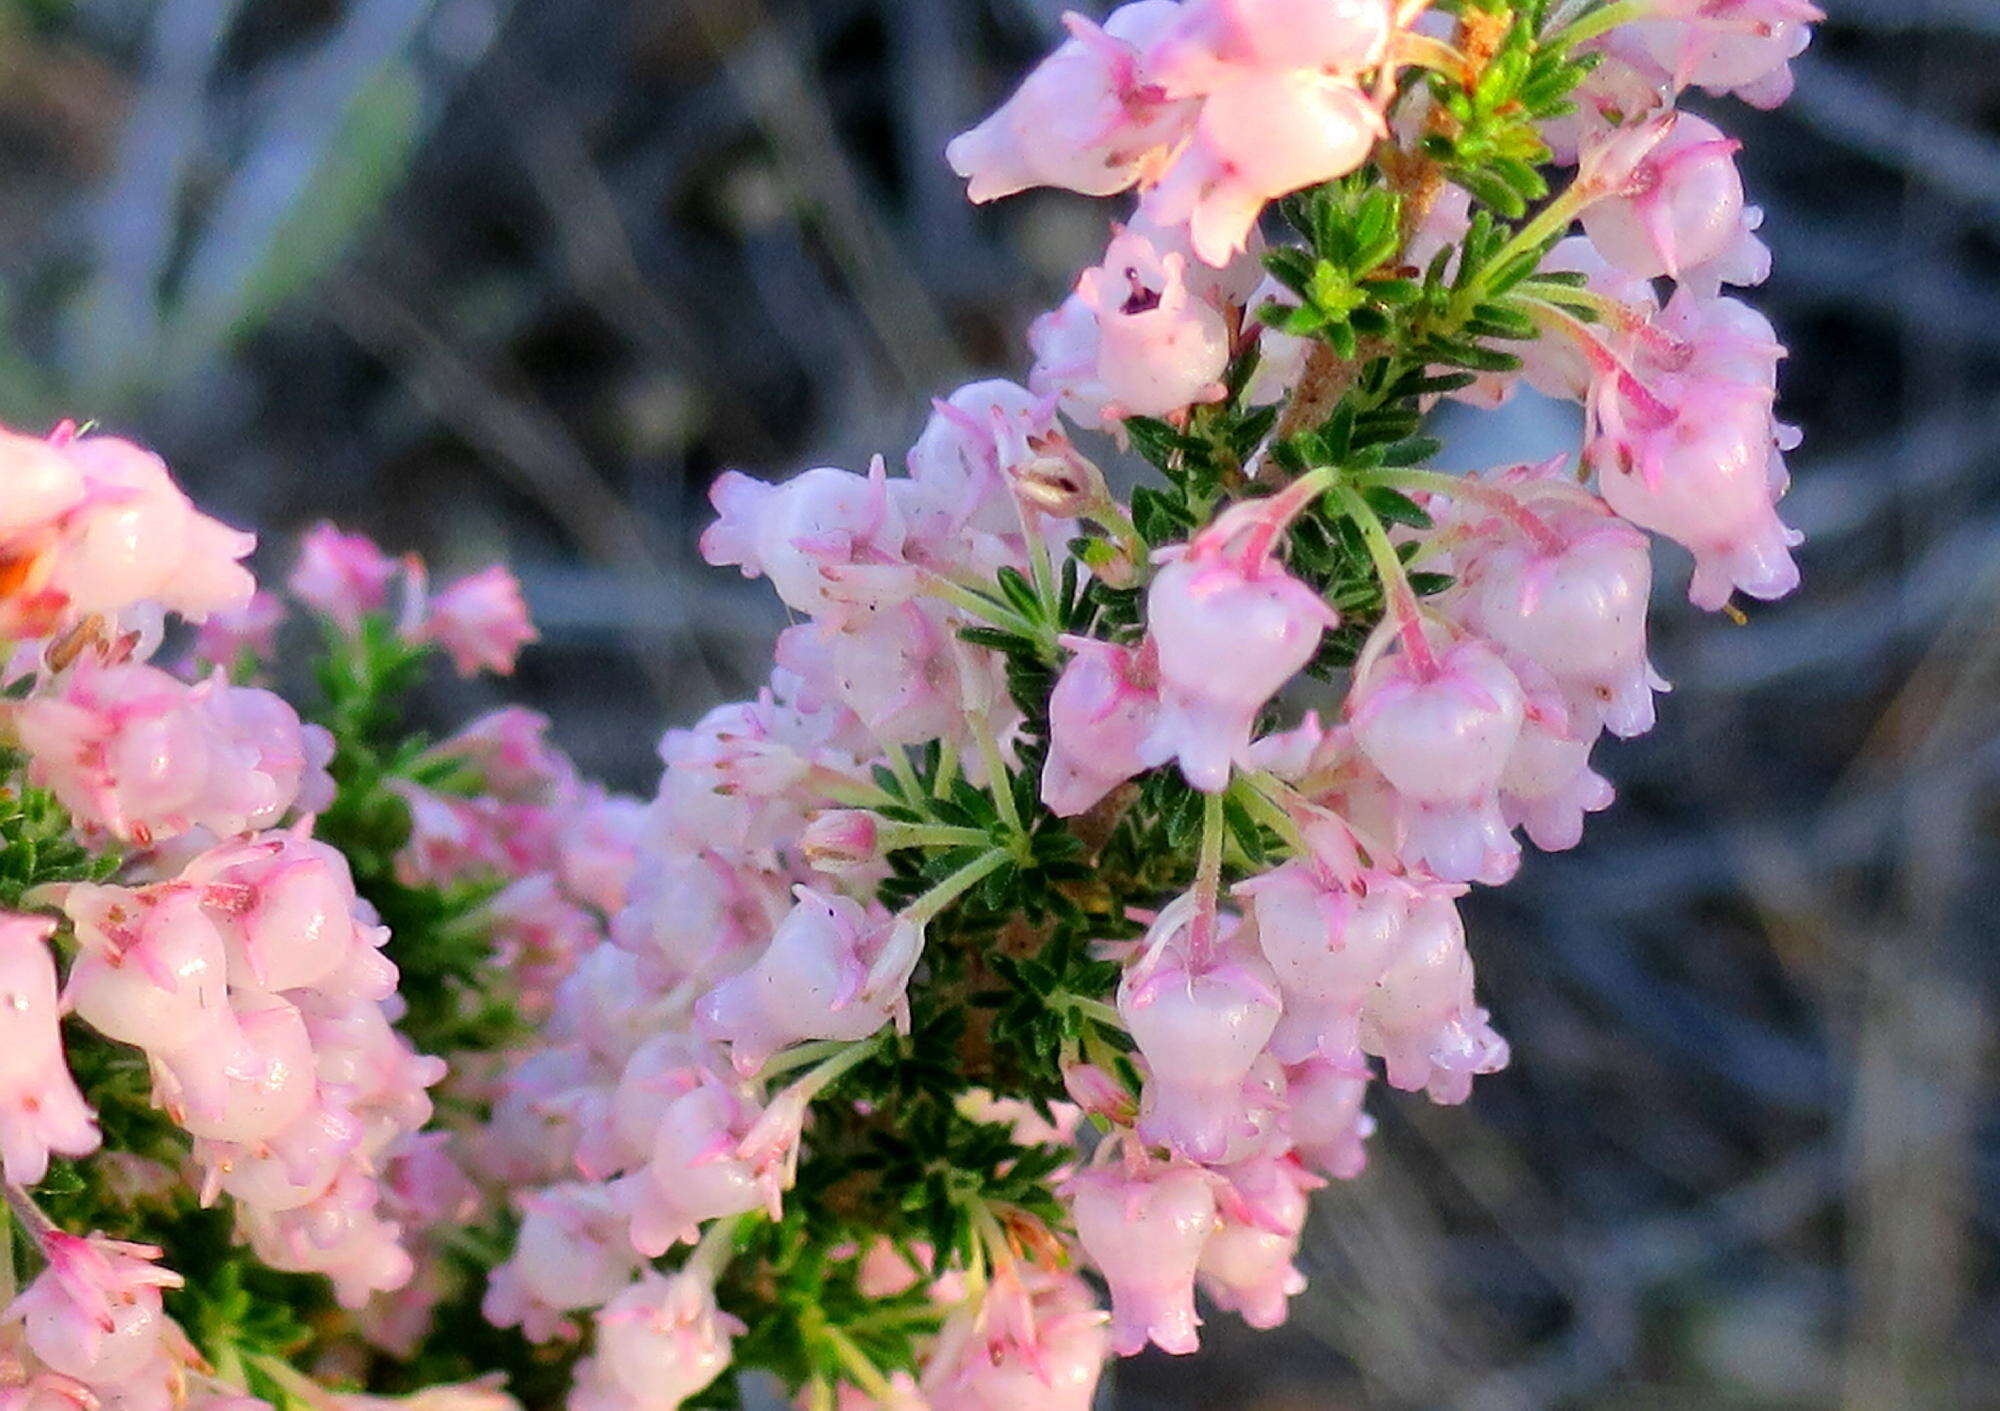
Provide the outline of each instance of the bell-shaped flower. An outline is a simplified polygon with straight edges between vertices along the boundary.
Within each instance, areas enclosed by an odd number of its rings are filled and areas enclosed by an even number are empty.
[[[170,883],[140,889],[82,883],[67,890],[62,903],[74,926],[79,949],[64,989],[64,1005],[107,1037],[164,1055],[221,1042],[233,1023],[226,1001],[227,951],[220,931],[195,887]]]
[[[1654,692],[1665,688],[1646,657],[1646,613],[1651,584],[1650,552],[1645,536],[1601,508],[1531,496],[1524,507],[1535,532],[1525,534],[1498,517],[1485,522],[1469,555],[1455,611],[1469,630],[1497,647],[1508,659],[1534,663],[1560,688],[1573,732],[1592,731],[1597,723],[1624,738],[1644,733],[1655,723]]]
[[[1498,1071],[1508,1062],[1507,1044],[1489,1026],[1487,1012],[1475,1004],[1473,969],[1457,907],[1447,895],[1429,895],[1416,904],[1403,931],[1401,952],[1383,973],[1364,1013],[1361,1038],[1365,1050],[1384,1059],[1388,1083],[1402,1090],[1426,1089],[1435,1101],[1452,1104],[1466,1099],[1473,1076]]]
[[[1359,1032],[1362,1010],[1381,975],[1396,954],[1411,910],[1423,892],[1422,885],[1375,868],[1340,877],[1313,861],[1294,861],[1238,885],[1236,892],[1250,898],[1257,943],[1272,970],[1283,1001],[1283,1013],[1270,1039],[1270,1052],[1283,1063],[1296,1064],[1317,1057],[1352,1068],[1361,1067]]]
[[[393,993],[397,972],[384,956],[363,970],[352,965],[357,947],[377,951],[388,940],[387,928],[363,923],[347,858],[337,850],[296,829],[222,845],[193,859],[182,872],[182,882],[203,887],[203,899],[223,938],[229,962],[228,977],[232,990],[271,992],[326,987],[337,977],[366,981],[368,999],[381,1000]]]
[[[50,1151],[74,1157],[95,1151],[101,1141],[94,1114],[84,1101],[65,1060],[60,1031],[55,969],[48,942],[56,926],[52,918],[0,912],[0,1164],[9,1183],[32,1187],[46,1176]]]
[[[219,1026],[212,1043],[197,1043],[154,1057],[158,1096],[170,1116],[193,1136],[245,1144],[273,1137],[299,1119],[309,1108],[318,1090],[313,1046],[298,1008],[280,996],[250,994],[232,998],[230,1023]]]
[[[1769,325],[1734,299],[1696,299],[1683,289],[1662,313],[1660,327],[1673,333],[1668,350],[1652,354],[1636,369],[1619,364],[1607,366],[1590,392],[1591,439],[1585,451],[1607,503],[1627,520],[1683,544],[1696,558],[1688,596],[1698,607],[1719,608],[1734,588],[1761,600],[1781,597],[1798,585],[1798,571],[1789,552],[1803,537],[1781,523],[1774,504],[1787,483],[1780,450],[1797,439],[1772,418],[1773,376],[1783,349],[1768,337]]]
[[[1444,881],[1505,882],[1518,867],[1519,850],[1499,809],[1499,782],[1520,733],[1525,709],[1524,695],[1514,674],[1489,646],[1469,638],[1428,662],[1399,647],[1376,658],[1359,676],[1348,705],[1358,748],[1399,793],[1404,809],[1405,861],[1424,866]]]
[[[812,468],[774,486],[734,471],[725,472],[710,488],[710,499],[720,517],[701,535],[700,552],[710,565],[738,565],[746,577],[766,576],[787,606],[806,616],[844,621],[851,608],[871,600],[868,583],[837,582],[828,570],[876,565],[896,568],[901,586],[890,598],[909,596],[908,570],[900,567],[906,526],[893,498],[887,493],[886,468],[878,457],[866,477],[833,467]]]
[[[1272,696],[1310,661],[1325,630],[1337,624],[1337,614],[1316,593],[1288,573],[1269,550],[1270,536],[1259,523],[1261,502],[1251,501],[1219,519],[1185,547],[1171,552],[1150,585],[1146,602],[1147,630],[1158,656],[1160,683],[1160,713],[1140,752],[1150,765],[1177,759],[1188,783],[1207,793],[1226,788],[1232,766],[1247,750],[1256,715]]]
[[[384,611],[388,605],[390,588],[400,565],[365,535],[343,532],[330,523],[320,522],[301,537],[297,561],[286,583],[292,595],[351,633],[363,616]]]
[[[1147,217],[1164,224],[1187,224],[1196,255],[1207,264],[1221,266],[1245,248],[1264,206],[1285,194],[1342,176],[1358,168],[1388,130],[1377,101],[1350,78],[1302,68],[1245,71],[1211,88],[1203,98],[1193,138],[1158,183],[1141,198]]]
[[[1059,676],[1049,698],[1049,744],[1041,782],[1042,801],[1058,818],[1081,815],[1147,767],[1140,748],[1154,727],[1158,707],[1156,654],[1150,642],[1135,648],[1068,635],[1061,642],[1074,653]]]
[[[517,1199],[522,1216],[512,1255],[492,1272],[481,1310],[496,1327],[520,1327],[525,1337],[538,1342],[575,1333],[567,1312],[601,1306],[629,1285],[640,1262],[626,1237],[625,1222],[609,1191],[601,1186],[565,1184],[536,1191]]]
[[[1282,1008],[1273,973],[1260,956],[1231,933],[1224,945],[1197,946],[1188,931],[1200,925],[1218,926],[1220,918],[1194,916],[1194,898],[1184,897],[1163,909],[1139,961],[1128,969],[1119,986],[1116,1005],[1147,1066],[1138,1131],[1144,1138],[1207,1165],[1225,1162],[1255,1129],[1247,1120],[1244,1089],[1252,1067],[1267,1044]]]
[[[181,1287],[181,1276],[156,1264],[159,1248],[97,1237],[84,1238],[51,1228],[39,1235],[46,1266],[6,1310],[6,1319],[20,1322],[28,1348],[51,1370],[90,1386],[115,1387],[163,1365],[167,1351],[175,1342],[175,1330],[163,1311],[161,1289]]]
[[[1237,1314],[1252,1328],[1266,1330],[1280,1326],[1287,1317],[1289,1299],[1306,1289],[1306,1278],[1293,1263],[1308,1211],[1307,1192],[1323,1183],[1291,1158],[1268,1157],[1231,1170],[1219,1193],[1220,1224],[1204,1247],[1198,1269],[1199,1285],[1217,1307]]]
[[[704,1036],[729,1043],[738,1070],[751,1074],[780,1049],[806,1039],[861,1040],[882,1027],[902,1002],[909,971],[900,958],[913,942],[906,929],[869,913],[847,897],[796,887],[797,904],[776,929],[765,952],[749,968],[719,983],[697,1005],[697,1027]]]
[[[1053,186],[1095,196],[1110,195],[1148,177],[1182,136],[1192,105],[1170,99],[1142,70],[1139,56],[1176,18],[1181,7],[1168,0],[1140,0],[1116,8],[1100,26],[1075,13],[1064,17],[1072,36],[1037,66],[998,111],[948,144],[945,156],[955,172],[968,179],[968,196],[975,202],[991,201],[1036,186]]]
[[[1714,94],[1732,94],[1755,107],[1775,108],[1790,95],[1794,83],[1789,61],[1803,52],[1811,39],[1810,25],[1825,17],[1822,9],[1806,0],[1655,0],[1648,16],[1619,27],[1611,37],[1620,56],[1648,63],[1661,80],[1677,88],[1694,85]]]
[[[719,1079],[712,1078],[667,1105],[655,1130],[645,1165],[611,1187],[628,1218],[631,1246],[650,1258],[657,1258],[676,1243],[696,1240],[701,1223],[762,1208],[777,1210],[785,1174],[779,1167],[740,1152],[764,1111]]]
[[[1109,1284],[1112,1304],[1111,1348],[1120,1356],[1134,1355],[1150,1342],[1168,1353],[1183,1354],[1197,1350],[1199,1321],[1194,1308],[1194,1283],[1202,1251],[1218,1224],[1213,1178],[1191,1164],[1151,1162],[1128,1168],[1116,1163],[1089,1168],[1072,1177],[1066,1188],[1080,1244]]]
[[[1042,1411],[1089,1411],[1109,1349],[1105,1316],[1088,1287],[1075,1274],[1058,1274],[1015,1262],[1000,1268],[983,1298],[965,1303],[943,1328],[926,1364],[922,1389],[929,1411],[1009,1411],[1030,1406]]]
[[[1147,67],[1171,94],[1203,94],[1249,71],[1309,70],[1328,74],[1357,75],[1381,63],[1396,27],[1396,6],[1389,0],[1207,0],[1182,6],[1180,19],[1147,54]]]
[[[1191,286],[1187,257],[1176,251],[1161,252],[1151,239],[1133,229],[1115,232],[1100,263],[1082,273],[1075,293],[1057,310],[1036,321],[1028,335],[1037,359],[1029,381],[1033,391],[1059,396],[1064,412],[1086,428],[1112,424],[1128,416],[1160,417],[1179,412],[1192,404],[1219,400],[1226,392],[1221,380],[1228,363],[1228,328],[1221,310],[1203,301]]]
[[[625,1392],[631,1405],[677,1405],[715,1380],[731,1364],[731,1340],[747,1330],[742,1322],[717,1308],[712,1284],[693,1271],[665,1276],[648,1270],[639,1281],[614,1297],[596,1316],[597,1337],[594,1358],[603,1375]]]
[[[1607,809],[1615,797],[1612,785],[1589,767],[1592,739],[1579,739],[1532,714],[1525,721],[1500,782],[1502,812],[1510,826],[1518,826],[1544,851],[1559,851],[1574,847],[1581,841],[1585,814]]]
[[[87,657],[61,678],[52,691],[20,702],[14,717],[21,744],[30,756],[30,779],[54,791],[88,836],[108,835],[147,847],[201,827],[224,836],[272,825],[292,806],[310,763],[321,757],[290,706],[267,691],[230,686],[219,677],[191,686],[157,668],[133,661],[109,666]]]
[[[1309,1168],[1334,1179],[1351,1179],[1359,1175],[1366,1166],[1366,1139],[1375,1131],[1375,1120],[1363,1110],[1370,1079],[1369,1070],[1318,1058],[1287,1069],[1288,1130],[1296,1153]]]
[[[445,649],[459,675],[470,678],[483,671],[499,675],[511,675],[522,648],[538,639],[517,578],[505,566],[494,564],[454,582],[430,598],[417,635]]]
[[[1588,204],[1580,216],[1586,235],[1607,260],[1637,278],[1682,277],[1685,272],[1720,259],[1743,233],[1744,195],[1733,157],[1741,145],[1698,116],[1675,112],[1663,136],[1622,172],[1623,179],[1610,194]],[[1592,165],[1588,151],[1583,158],[1586,170]]]

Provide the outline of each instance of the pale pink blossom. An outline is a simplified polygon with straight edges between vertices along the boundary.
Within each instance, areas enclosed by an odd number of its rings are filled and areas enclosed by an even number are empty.
[[[1081,1246],[1110,1286],[1112,1305],[1111,1347],[1121,1356],[1134,1355],[1150,1342],[1168,1353],[1186,1354],[1198,1348],[1193,1288],[1202,1250],[1218,1225],[1212,1178],[1191,1165],[1152,1162],[1131,1169],[1115,1164],[1092,1167],[1073,1176],[1066,1189]]]
[[[6,1319],[21,1322],[28,1347],[50,1370],[91,1386],[113,1390],[145,1378],[163,1382],[171,1375],[170,1353],[184,1343],[163,1311],[161,1289],[181,1287],[181,1276],[156,1264],[159,1248],[97,1237],[84,1238],[50,1228],[39,1236],[46,1266],[6,1310]]]
[[[1645,279],[1666,274],[1680,280],[1687,272],[1721,259],[1743,234],[1744,195],[1732,156],[1741,146],[1702,118],[1678,112],[1664,134],[1629,170],[1611,194],[1587,204],[1580,217],[1587,236],[1606,259],[1631,275]]]
[[[906,525],[887,487],[886,469],[878,456],[866,477],[832,467],[813,468],[775,486],[728,470],[711,485],[710,498],[720,517],[701,535],[701,554],[710,565],[739,565],[745,577],[765,576],[786,604],[802,614],[845,622],[849,613],[887,593],[891,599],[907,598],[914,585],[910,570],[900,562]]]
[[[1268,1330],[1285,1322],[1290,1298],[1304,1291],[1307,1280],[1293,1262],[1308,1212],[1307,1192],[1322,1183],[1290,1158],[1264,1158],[1233,1169],[1219,1192],[1219,1226],[1203,1248],[1198,1271],[1199,1285],[1217,1307],[1239,1314],[1250,1327]]]
[[[1041,783],[1041,800],[1058,818],[1081,815],[1148,766],[1140,748],[1154,727],[1158,709],[1156,653],[1150,642],[1134,648],[1068,635],[1061,642],[1073,652],[1053,688],[1048,705],[1050,737]]]
[[[623,1395],[622,1402],[605,1403],[630,1407],[675,1406],[714,1381],[731,1363],[731,1340],[746,1331],[744,1323],[717,1308],[712,1284],[693,1272],[665,1276],[648,1271],[634,1284],[609,1301],[596,1316],[597,1338],[593,1361],[599,1374]]]
[[[1338,623],[1335,611],[1284,568],[1270,549],[1274,530],[1260,502],[1250,501],[1219,520],[1184,547],[1172,550],[1150,586],[1146,602],[1147,632],[1158,654],[1161,710],[1140,751],[1149,764],[1177,759],[1188,783],[1205,792],[1217,792],[1227,786],[1231,769],[1248,748],[1255,716],[1275,693],[1310,661],[1325,630]]]
[[[135,662],[107,665],[85,656],[45,694],[33,695],[15,707],[15,727],[30,758],[30,777],[55,793],[85,830],[149,846],[202,827],[222,836],[268,826],[286,814],[327,752],[316,728],[303,727],[292,707],[268,691],[230,686],[219,677],[191,686],[157,668]]]
[[[728,1042],[737,1068],[746,1073],[755,1072],[771,1055],[793,1043],[809,1039],[859,1040],[881,1028],[901,1003],[916,940],[904,927],[869,913],[848,898],[800,886],[795,889],[796,905],[777,927],[764,953],[747,969],[722,981],[698,1003],[697,1028],[707,1037]]]
[[[100,1139],[94,1114],[85,1102],[66,1064],[60,1031],[55,968],[48,944],[56,924],[52,918],[0,912],[0,1160],[7,1182],[32,1187],[46,1176],[50,1152],[78,1158],[97,1149]]]
[[[945,152],[956,173],[968,179],[968,196],[979,203],[1037,186],[1057,186],[1089,195],[1109,195],[1151,175],[1184,131],[1191,105],[1171,100],[1141,69],[1140,53],[1174,21],[1180,8],[1167,0],[1140,0],[1116,8],[1100,26],[1075,13],[1065,17],[1072,36],[1031,72],[1013,96],[981,124],[952,140]]]
[[[930,1411],[1012,1411],[1033,1406],[1038,1411],[1089,1411],[1109,1349],[1105,1315],[1081,1279],[1010,1263],[997,1274],[982,1300],[967,1304],[945,1324],[926,1364],[922,1390]]]
[[[1191,287],[1188,258],[1178,252],[1161,252],[1151,239],[1130,228],[1115,233],[1100,264],[1084,271],[1071,298],[1031,326],[1028,337],[1037,359],[1029,380],[1034,391],[1059,397],[1064,412],[1086,428],[1109,424],[1130,416],[1164,417],[1195,403],[1219,400],[1225,392],[1221,379],[1228,361],[1228,330],[1221,311],[1200,299]]]
[[[494,564],[453,582],[429,598],[417,634],[420,640],[432,642],[445,649],[460,676],[471,677],[484,671],[504,676],[513,673],[520,649],[538,639],[517,578],[504,565]]]
[[[329,522],[315,524],[301,537],[298,559],[286,584],[293,595],[347,631],[354,631],[363,616],[383,611],[388,603],[390,586],[400,570],[397,562],[365,535],[343,532]]]
[[[538,1342],[576,1333],[568,1313],[604,1305],[630,1283],[640,1262],[626,1237],[624,1219],[605,1188],[567,1183],[519,1197],[522,1218],[511,1256],[492,1272],[482,1304],[482,1313],[498,1327],[520,1327],[525,1337]]]
[[[1139,1128],[1142,1137],[1206,1164],[1233,1159],[1254,1128],[1247,1120],[1244,1087],[1278,1020],[1281,1006],[1275,976],[1262,957],[1246,946],[1202,945],[1197,929],[1217,926],[1218,918],[1195,916],[1196,900],[1185,897],[1163,910],[1140,961],[1125,972],[1117,994],[1118,1010],[1147,1064]]]
[[[1505,882],[1518,867],[1519,850],[1499,809],[1499,781],[1520,733],[1526,707],[1519,681],[1492,649],[1472,638],[1456,644],[1434,662],[1398,648],[1379,656],[1356,682],[1348,706],[1357,745],[1399,794],[1404,809],[1405,861],[1423,865],[1444,881]]]
[[[1344,175],[1358,168],[1387,129],[1376,101],[1352,80],[1308,68],[1243,71],[1206,91],[1192,140],[1141,202],[1147,216],[1164,224],[1186,223],[1199,259],[1220,266],[1246,247],[1263,207],[1282,195]]]

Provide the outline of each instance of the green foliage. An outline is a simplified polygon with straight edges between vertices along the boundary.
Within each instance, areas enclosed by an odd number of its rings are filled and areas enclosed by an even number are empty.
[[[1539,168],[1551,159],[1540,125],[1573,109],[1568,96],[1594,64],[1593,56],[1572,57],[1566,48],[1543,43],[1544,3],[1490,4],[1480,7],[1505,30],[1491,58],[1469,83],[1460,77],[1432,72],[1428,77],[1429,93],[1446,121],[1437,124],[1421,139],[1421,152],[1442,167],[1449,178],[1503,217],[1517,220],[1549,192]]]

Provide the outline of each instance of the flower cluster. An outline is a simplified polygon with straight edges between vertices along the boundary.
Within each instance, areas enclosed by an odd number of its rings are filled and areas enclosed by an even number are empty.
[[[901,463],[716,479],[703,557],[769,583],[792,615],[761,690],[665,734],[650,803],[584,781],[537,714],[506,706],[434,741],[403,726],[399,702],[437,652],[462,673],[505,672],[534,633],[512,576],[489,568],[432,593],[424,566],[325,525],[310,532],[288,586],[325,643],[310,721],[259,680],[289,611],[237,566],[250,544],[194,512],[151,456],[73,428],[1,444],[0,629],[12,641],[2,737],[26,868],[0,866],[0,969],[16,1041],[0,1087],[0,1164],[44,1262],[0,1335],[0,1380],[60,1395],[180,1404],[195,1374],[264,1401],[294,1391],[300,1357],[377,1387],[494,1370],[577,1411],[730,1404],[732,1366],[772,1371],[811,1407],[1085,1411],[1107,1355],[1196,1349],[1203,1305],[1266,1329],[1285,1321],[1312,1190],[1365,1170],[1374,1084],[1457,1104],[1510,1057],[1479,992],[1458,899],[1521,868],[1524,848],[1569,849],[1612,798],[1595,747],[1651,729],[1662,682],[1648,660],[1653,535],[1692,554],[1691,601],[1710,610],[1795,587],[1773,330],[1733,293],[1768,271],[1728,136],[1674,104],[1689,86],[1775,103],[1816,12],[1798,0],[1140,0],[1087,20],[947,156],[980,202],[1039,186],[1134,198],[1067,299],[1032,325],[1026,382],[978,380],[943,397]],[[1548,463],[1443,472],[1422,420],[1441,396],[1488,408],[1524,390],[1578,404],[1582,442]],[[215,1204],[245,1244],[216,1275],[173,1272]],[[282,1277],[310,1318],[263,1329],[248,1288]],[[169,612],[199,623],[181,667],[155,664]],[[1099,465],[1118,454],[1155,472],[1134,488]]]

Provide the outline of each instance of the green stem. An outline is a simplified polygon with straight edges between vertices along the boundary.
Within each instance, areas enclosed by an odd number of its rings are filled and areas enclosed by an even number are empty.
[[[926,579],[927,591],[993,626],[1035,642],[1046,659],[1052,662],[1061,659],[1055,633],[1047,625],[1034,623],[982,592],[965,586],[941,575],[933,574]]]
[[[991,836],[987,831],[967,825],[953,825],[930,823],[902,823],[885,820],[877,826],[877,843],[884,852],[913,848],[948,848],[991,843]]]
[[[1224,811],[1224,790],[1204,795],[1202,832],[1195,881],[1196,909],[1189,933],[1189,966],[1191,970],[1205,966],[1215,940],[1225,834]]]
[[[911,803],[917,803],[925,797],[925,792],[917,778],[905,751],[901,745],[889,745],[884,747],[884,761],[902,789],[906,800]]]
[[[1648,17],[1657,9],[1651,0],[1614,0],[1582,15],[1539,39],[1539,47],[1545,50],[1569,50],[1624,24]]]
[[[890,1382],[859,1347],[839,1329],[829,1324],[823,1324],[819,1330],[824,1341],[834,1352],[845,1372],[859,1388],[885,1406],[893,1403],[896,1393]]]
[[[1437,663],[1424,634],[1420,608],[1404,566],[1380,518],[1356,489],[1342,485],[1338,492],[1344,508],[1360,530],[1382,584],[1390,613],[1395,620],[1413,665],[1426,679],[1437,671]]]
[[[941,743],[939,761],[933,784],[933,797],[939,799],[949,798],[959,767],[958,747],[955,742],[946,741]]]
[[[1013,794],[1011,773],[1007,769],[991,730],[983,728],[983,722],[975,720],[973,732],[988,774],[987,788],[1003,821],[1017,840],[1026,841],[1026,831]]]
[[[760,1071],[760,1076],[768,1080],[799,1068],[812,1066],[829,1057],[836,1057],[855,1047],[851,1041],[834,1039],[807,1042],[775,1055],[767,1060]]]
[[[1309,850],[1302,831],[1288,810],[1267,791],[1267,781],[1274,782],[1267,774],[1261,772],[1240,776],[1242,790],[1240,797],[1246,808],[1281,836],[1292,851],[1302,855]]]
[[[899,920],[920,926],[928,923],[961,895],[1000,867],[1014,860],[1011,851],[994,848],[947,876],[926,892],[901,913]]]

